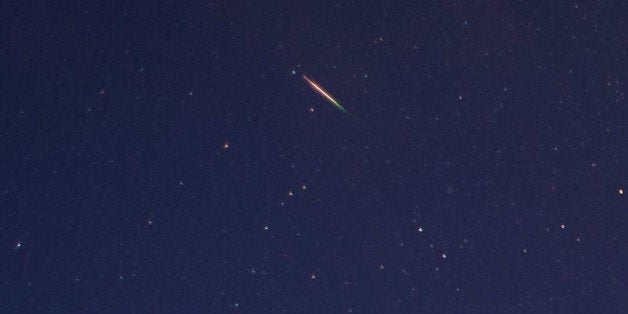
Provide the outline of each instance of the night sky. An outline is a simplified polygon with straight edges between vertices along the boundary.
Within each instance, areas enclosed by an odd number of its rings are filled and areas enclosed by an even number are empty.
[[[0,313],[628,313],[628,193],[628,49],[627,1],[412,1],[377,4],[354,1],[278,2],[23,1],[7,0],[0,7]],[[308,85],[303,74],[320,84],[349,112],[342,112]]]

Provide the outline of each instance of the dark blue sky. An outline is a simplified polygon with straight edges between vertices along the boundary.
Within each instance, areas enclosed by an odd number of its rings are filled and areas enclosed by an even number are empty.
[[[203,1],[156,3],[6,1],[0,7],[0,296],[1,313],[627,313],[627,236],[628,120],[628,49],[625,1],[570,2],[494,1],[411,1],[377,5],[354,2],[213,2]],[[304,74],[320,83],[351,113],[339,112],[300,77]]]

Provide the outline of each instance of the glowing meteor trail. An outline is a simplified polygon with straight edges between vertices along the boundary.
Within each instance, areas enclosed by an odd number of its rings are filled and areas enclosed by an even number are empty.
[[[349,112],[343,107],[327,92],[321,87],[313,81],[309,79],[306,75],[302,75],[303,78],[312,88],[329,101],[339,110],[345,113]]]

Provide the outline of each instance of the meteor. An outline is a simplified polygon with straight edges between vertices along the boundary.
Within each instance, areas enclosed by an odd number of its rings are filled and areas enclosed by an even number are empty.
[[[344,113],[348,113],[348,111],[343,107],[326,91],[316,83],[308,78],[306,75],[302,75],[303,79],[316,91],[334,105],[336,108]]]

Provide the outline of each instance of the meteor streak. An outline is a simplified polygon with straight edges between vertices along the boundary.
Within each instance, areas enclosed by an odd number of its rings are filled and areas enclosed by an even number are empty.
[[[303,79],[316,91],[334,105],[336,108],[344,113],[348,113],[348,111],[337,102],[330,94],[317,84],[313,81],[309,79],[306,75],[302,75]]]

